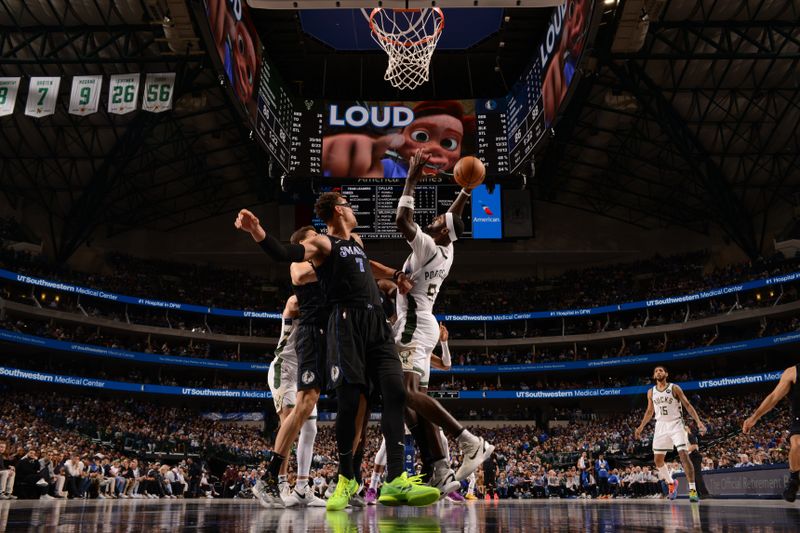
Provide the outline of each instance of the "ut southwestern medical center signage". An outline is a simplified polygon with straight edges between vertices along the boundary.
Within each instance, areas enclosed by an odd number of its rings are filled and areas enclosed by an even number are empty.
[[[546,318],[586,316],[693,302],[716,297],[800,280],[800,271],[708,290],[685,295],[588,308],[502,314],[444,314],[436,315],[437,320],[453,322],[482,322],[525,320]],[[0,278],[59,291],[109,300],[122,303],[212,315],[258,319],[281,320],[281,312],[241,310],[208,307],[184,303],[128,296],[35,277],[0,269]],[[486,210],[481,211],[486,216]]]

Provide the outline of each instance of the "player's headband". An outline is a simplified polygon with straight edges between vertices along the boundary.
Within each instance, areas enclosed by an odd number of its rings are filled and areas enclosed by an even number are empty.
[[[455,230],[453,219],[453,213],[448,211],[445,215],[445,220],[447,228],[449,231],[448,235],[451,241],[454,242],[458,240],[458,237]]]

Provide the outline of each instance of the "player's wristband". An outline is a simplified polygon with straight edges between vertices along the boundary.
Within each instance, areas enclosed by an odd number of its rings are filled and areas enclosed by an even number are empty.
[[[462,194],[468,197],[471,197],[471,193],[466,190],[467,189],[462,188],[459,193],[460,194]]]
[[[415,204],[413,196],[409,195],[404,195],[400,197],[398,204],[398,214],[400,209],[404,207],[414,211]]]
[[[447,340],[441,342],[442,354],[441,358],[443,365],[448,367],[451,366],[452,361],[451,360],[451,356]]]

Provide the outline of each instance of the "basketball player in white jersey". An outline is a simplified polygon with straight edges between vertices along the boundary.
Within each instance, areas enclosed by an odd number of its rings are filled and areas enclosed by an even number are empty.
[[[446,214],[438,215],[423,231],[413,220],[415,187],[430,156],[419,149],[411,159],[403,193],[398,205],[396,225],[413,251],[401,269],[414,285],[408,293],[398,295],[396,304],[397,318],[393,328],[396,344],[403,368],[408,410],[406,423],[420,447],[424,463],[429,461],[428,471],[433,470],[428,482],[439,489],[442,496],[458,489],[459,483],[480,466],[485,458],[494,451],[494,447],[468,431],[435,400],[419,389],[427,386],[432,351],[439,341],[440,330],[433,313],[433,307],[438,293],[452,266],[454,250],[453,244],[463,232],[462,212],[471,193],[463,188]],[[450,437],[456,438],[463,455],[462,465],[455,474],[451,470],[436,426],[440,426]]]
[[[282,316],[283,324],[274,359],[270,364],[268,374],[268,382],[276,412],[279,417],[281,426],[285,426],[297,403],[297,388],[298,368],[297,341],[299,328],[296,323],[300,315],[300,309],[297,296],[293,295],[287,299]],[[315,404],[313,409],[302,426],[298,437],[297,456],[298,469],[295,491],[289,487],[287,478],[288,466],[288,459],[283,460],[279,471],[278,482],[282,499],[285,506],[307,505],[313,507],[322,507],[326,503],[313,494],[313,488],[308,485],[309,472],[316,433],[317,408]]]
[[[674,500],[677,495],[677,483],[673,480],[668,468],[665,464],[665,454],[677,448],[689,485],[689,498],[691,502],[699,501],[695,483],[694,469],[688,453],[689,442],[683,419],[683,408],[685,408],[695,421],[701,436],[707,431],[696,411],[678,385],[667,381],[668,373],[665,367],[658,366],[654,368],[653,378],[657,384],[647,392],[648,406],[642,421],[635,431],[635,438],[639,439],[644,428],[655,415],[656,423],[652,444],[655,464],[659,474],[659,478],[669,485],[670,492],[669,497]]]

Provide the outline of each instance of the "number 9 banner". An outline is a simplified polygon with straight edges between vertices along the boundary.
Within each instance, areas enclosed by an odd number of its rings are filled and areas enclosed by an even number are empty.
[[[98,108],[100,93],[102,86],[102,76],[74,76],[72,84],[69,111],[70,114],[85,116],[97,112]]]
[[[133,74],[120,74],[110,76],[108,110],[109,113],[120,114],[125,114],[134,111],[137,106],[139,84],[140,82],[140,73]]]
[[[154,73],[147,74],[144,93],[144,101],[142,107],[143,110],[156,113],[166,111],[172,108],[173,93],[176,73]]]

